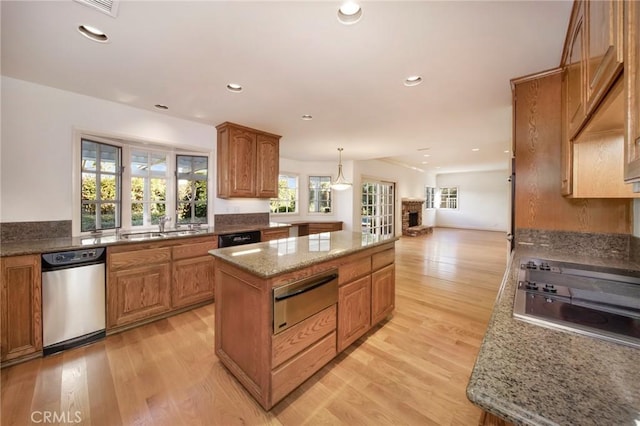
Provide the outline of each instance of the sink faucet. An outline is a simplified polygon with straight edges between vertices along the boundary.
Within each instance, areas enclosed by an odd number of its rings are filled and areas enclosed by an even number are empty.
[[[165,223],[171,221],[171,217],[167,216],[161,216],[159,220],[159,232],[165,232]]]

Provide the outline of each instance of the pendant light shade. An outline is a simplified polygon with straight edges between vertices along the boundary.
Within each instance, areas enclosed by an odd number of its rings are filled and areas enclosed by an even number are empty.
[[[339,157],[338,174],[336,180],[331,184],[331,188],[339,191],[349,189],[352,185],[352,183],[347,181],[343,175],[341,157],[342,152],[344,148],[338,148],[339,153]]]

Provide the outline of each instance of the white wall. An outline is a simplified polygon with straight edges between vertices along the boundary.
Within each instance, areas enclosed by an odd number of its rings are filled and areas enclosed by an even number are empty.
[[[180,147],[209,153],[213,207],[213,212],[219,214],[269,212],[269,201],[258,199],[239,199],[225,200],[215,197],[215,156],[216,136],[215,122],[210,126],[120,104],[2,76],[0,162],[0,222],[72,220],[72,150],[75,132],[80,130],[99,135]],[[397,183],[397,212],[400,212],[400,198],[424,198],[425,183],[435,180],[434,176],[377,160],[365,161],[343,161],[343,172],[354,184],[352,189],[334,193],[335,212],[331,215],[311,215],[307,213],[309,175],[331,175],[334,179],[337,172],[337,162],[298,161],[280,158],[280,171],[300,174],[301,213],[296,216],[275,217],[281,221],[306,220],[339,220],[345,222],[345,229],[353,229],[353,223],[360,224],[360,189],[361,177],[366,176]],[[426,214],[424,224],[433,224],[433,218]],[[400,232],[400,214],[396,231]]]
[[[432,174],[413,170],[378,160],[369,160],[356,162],[354,172],[356,178],[354,184],[360,187],[363,177],[376,178],[376,179],[396,183],[396,207],[395,205],[396,217],[395,229],[397,235],[401,235],[402,230],[401,203],[401,198],[414,198],[425,199],[425,187],[427,183],[436,180]],[[423,214],[423,225],[434,225],[432,215],[428,214]],[[353,214],[352,223],[360,223],[360,213],[359,209],[354,209]],[[360,206],[361,202],[360,193],[359,191],[353,194],[353,202],[355,206]]]
[[[6,222],[61,220],[72,220],[72,149],[74,129],[126,139],[151,142],[197,150],[214,154],[217,135],[214,123],[210,126],[128,106],[3,76],[1,80],[2,90],[1,98],[2,110],[0,187],[1,191],[0,220]],[[216,198],[214,189],[211,194],[214,213],[268,212],[268,200],[224,200]],[[215,189],[215,156],[211,155],[210,183]]]
[[[464,173],[438,174],[436,178],[437,188],[446,187],[458,187],[458,209],[436,209],[436,225],[440,227],[446,227],[500,231],[508,232],[509,223],[509,193],[510,187],[507,179],[509,175],[508,170],[499,171]],[[436,199],[440,195],[436,189]]]

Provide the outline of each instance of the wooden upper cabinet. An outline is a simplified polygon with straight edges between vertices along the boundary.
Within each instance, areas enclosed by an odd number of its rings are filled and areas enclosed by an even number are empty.
[[[610,0],[602,1],[586,1],[585,6],[586,29],[588,36],[584,39],[588,42],[585,47],[587,67],[586,110],[587,114],[592,113],[603,98],[622,70],[623,64],[623,3],[619,0]]]
[[[219,198],[231,198],[235,197],[248,198],[272,198],[277,196],[278,188],[279,160],[279,142],[280,136],[271,134],[231,123],[226,122],[217,126],[218,133],[217,150],[217,194]]]
[[[274,198],[278,196],[279,156],[279,138],[263,134],[257,134],[257,141],[256,181],[256,194],[258,198]]]
[[[636,1],[625,1],[624,46],[624,61],[625,65],[624,80],[625,113],[626,119],[624,132],[625,148],[625,157],[624,177],[626,182],[640,182],[640,93],[640,38],[640,4]]]
[[[0,258],[0,267],[2,275],[0,299],[0,361],[7,361],[42,351],[41,271],[40,255],[29,255]]]
[[[568,70],[564,69],[562,73],[561,98],[561,111],[562,115],[561,126],[561,161],[560,165],[561,185],[561,194],[564,196],[572,195],[573,187],[572,175],[573,171],[573,155],[572,142],[570,138],[569,122],[568,93],[568,85],[567,81],[568,75]]]
[[[566,117],[569,137],[574,136],[578,131],[586,118],[585,97],[585,23],[584,2],[579,0],[574,3],[574,7],[568,33],[565,50],[564,65],[566,73],[564,84],[566,84]]]

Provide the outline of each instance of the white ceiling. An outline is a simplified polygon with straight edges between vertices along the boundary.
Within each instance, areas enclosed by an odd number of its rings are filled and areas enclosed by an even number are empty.
[[[347,27],[336,20],[339,2],[145,1],[120,1],[116,19],[73,1],[1,1],[1,57],[1,74],[212,125],[230,121],[282,135],[281,155],[289,159],[337,161],[337,147],[344,147],[343,160],[384,158],[436,173],[506,168],[511,140],[511,101],[509,79],[558,66],[572,1],[428,1],[363,1],[363,19]],[[80,24],[95,26],[108,34],[110,42],[102,44],[88,40],[76,31]],[[414,87],[403,86],[405,77],[421,74],[424,83]],[[230,81],[244,85],[243,93],[231,93],[225,89]],[[157,111],[155,103],[169,106],[168,111]],[[312,114],[313,121],[301,121],[302,114]]]

